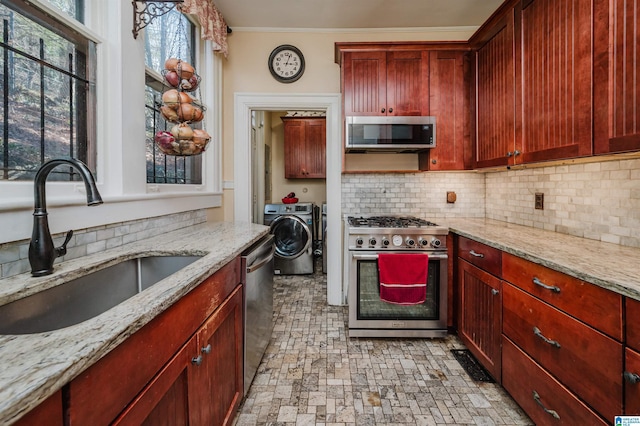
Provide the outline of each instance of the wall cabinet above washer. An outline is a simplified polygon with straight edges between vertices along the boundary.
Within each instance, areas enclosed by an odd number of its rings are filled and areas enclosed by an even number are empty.
[[[326,176],[326,118],[322,117],[307,118],[293,117],[281,117],[284,124],[284,140],[285,174],[285,179],[324,179]]]

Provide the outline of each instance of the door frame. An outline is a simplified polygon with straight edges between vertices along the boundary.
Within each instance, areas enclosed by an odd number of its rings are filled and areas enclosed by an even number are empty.
[[[344,305],[346,301],[346,286],[343,277],[341,198],[342,153],[341,94],[291,94],[269,93],[244,93],[236,92],[234,99],[234,221],[252,222],[251,194],[252,170],[246,165],[251,156],[251,110],[280,111],[290,109],[301,110],[305,109],[324,110],[326,114],[327,125],[326,152],[326,172],[327,234],[337,236],[337,238],[330,237],[327,242],[327,300],[330,305]]]

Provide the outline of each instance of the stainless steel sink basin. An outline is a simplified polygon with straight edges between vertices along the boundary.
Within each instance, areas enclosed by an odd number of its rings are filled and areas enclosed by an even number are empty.
[[[197,260],[202,256],[152,256],[128,260],[21,299],[15,301],[0,307],[0,334],[26,334],[50,331],[74,325],[103,313]]]

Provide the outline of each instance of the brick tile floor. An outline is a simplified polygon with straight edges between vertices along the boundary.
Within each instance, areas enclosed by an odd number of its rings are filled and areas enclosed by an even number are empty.
[[[271,340],[251,387],[235,419],[235,426],[274,425],[358,425],[532,425],[531,421],[506,393],[500,385],[473,381],[454,358],[450,350],[464,347],[455,335],[442,339],[412,339],[348,338],[347,307],[329,306],[326,302],[326,275],[318,272],[312,275],[275,276],[274,316],[275,325]]]

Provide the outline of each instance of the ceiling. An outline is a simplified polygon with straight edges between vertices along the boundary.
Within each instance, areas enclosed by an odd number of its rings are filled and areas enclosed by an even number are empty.
[[[438,27],[476,27],[482,24],[499,6],[504,0],[213,0],[230,28],[325,29],[333,30],[344,29],[392,29]]]

